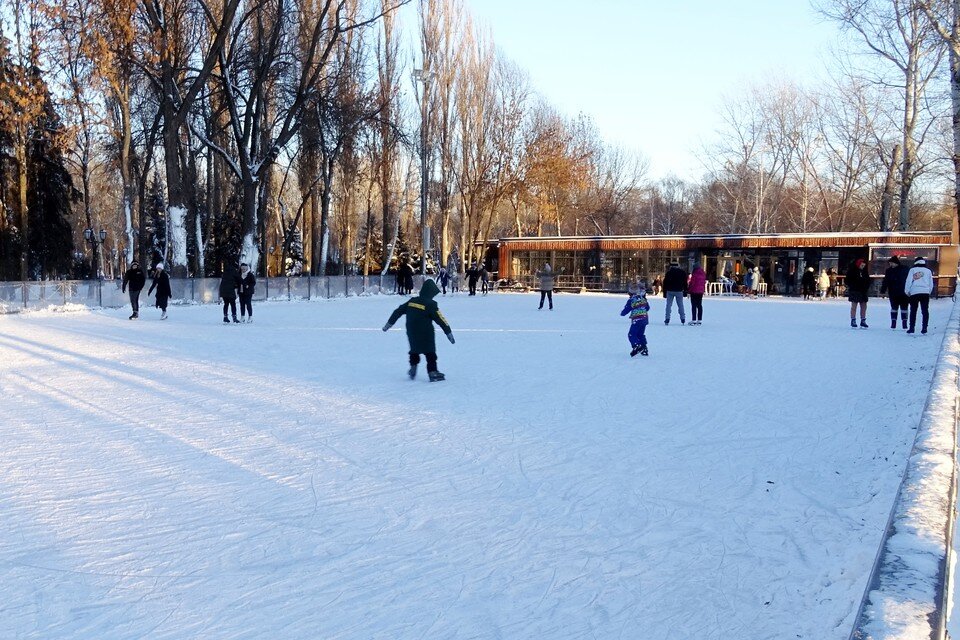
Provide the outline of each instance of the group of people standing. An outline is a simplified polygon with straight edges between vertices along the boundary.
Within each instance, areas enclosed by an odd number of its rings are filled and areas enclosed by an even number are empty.
[[[226,266],[219,285],[219,294],[223,304],[223,323],[230,323],[231,319],[227,316],[229,309],[233,323],[253,323],[252,299],[256,284],[256,279],[246,263],[241,263],[239,276],[232,266]],[[240,303],[240,319],[237,318],[236,305],[238,298]]]
[[[836,282],[836,278],[830,271],[822,270],[818,275],[813,267],[808,267],[801,278],[801,288],[803,299],[808,300],[814,299],[821,300],[826,298],[828,294],[835,286]]]
[[[139,319],[139,298],[146,281],[146,275],[137,261],[133,261],[128,269],[124,274],[122,281],[122,292],[126,293],[129,287],[129,295],[132,311],[129,320]],[[154,268],[152,283],[148,291],[149,296],[156,290],[155,306],[161,310],[161,320],[167,319],[167,310],[168,302],[172,295],[169,277],[165,271],[164,265],[161,261]]]
[[[252,300],[257,280],[246,263],[241,263],[239,275],[232,266],[226,267],[220,281],[218,292],[223,305],[223,323],[231,322],[229,312],[234,323],[253,322]],[[132,313],[128,318],[132,320],[139,318],[139,298],[146,281],[146,275],[137,261],[133,261],[122,278],[122,291],[126,293],[128,289]],[[147,295],[150,295],[156,290],[156,307],[161,310],[161,320],[167,320],[167,307],[172,294],[169,277],[162,262],[155,265],[152,283]],[[238,320],[236,307],[238,299],[240,304],[240,317]]]
[[[921,314],[921,334],[927,334],[929,319],[929,302],[934,286],[932,271],[926,266],[926,260],[922,257],[915,258],[912,268],[902,264],[900,258],[894,254],[889,260],[880,291],[887,294],[890,302],[891,329],[897,329],[897,317],[899,313],[902,328],[909,334],[915,333],[918,308]],[[866,304],[864,299],[860,326],[866,328],[865,318]],[[851,326],[855,326],[854,321],[854,304],[851,298]],[[865,271],[864,264],[858,264],[857,272]],[[861,259],[856,263],[864,263]]]
[[[692,327],[702,325],[703,313],[703,307],[702,303],[707,287],[707,278],[706,273],[700,264],[696,263],[690,275],[674,261],[665,274],[662,283],[663,294],[666,299],[664,324],[669,326],[673,306],[676,304],[681,324],[686,324],[686,318],[683,299],[689,295],[692,315],[691,322]]]

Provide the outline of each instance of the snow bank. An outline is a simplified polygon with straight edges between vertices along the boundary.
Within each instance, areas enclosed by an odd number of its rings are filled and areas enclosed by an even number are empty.
[[[885,535],[884,543],[877,558],[871,582],[862,604],[858,623],[851,638],[878,638],[908,640],[942,637],[946,606],[944,588],[947,575],[947,550],[951,535],[954,496],[957,411],[960,316],[955,304],[944,338],[933,381],[904,477]]]

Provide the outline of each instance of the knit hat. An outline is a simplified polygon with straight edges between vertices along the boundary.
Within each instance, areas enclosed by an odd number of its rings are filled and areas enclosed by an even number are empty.
[[[917,257],[914,262],[914,265],[919,266],[925,266],[926,263],[924,257],[920,256],[922,257]]]
[[[161,262],[157,264],[155,268],[158,270],[164,270],[164,263]]]
[[[900,265],[900,261],[898,256],[897,255],[893,255],[889,258],[888,262],[893,264]]]

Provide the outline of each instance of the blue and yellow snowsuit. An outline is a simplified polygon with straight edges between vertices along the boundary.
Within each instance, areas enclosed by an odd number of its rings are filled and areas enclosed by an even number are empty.
[[[645,335],[645,330],[649,322],[648,315],[650,307],[644,291],[632,294],[620,314],[622,316],[630,315],[631,325],[628,334],[628,338],[632,347],[647,346],[647,341]]]

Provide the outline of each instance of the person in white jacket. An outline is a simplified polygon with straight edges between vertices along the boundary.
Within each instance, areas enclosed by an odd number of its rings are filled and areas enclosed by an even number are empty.
[[[822,300],[826,298],[830,289],[830,277],[826,270],[821,270],[818,279],[818,288],[819,298]]]
[[[920,307],[922,316],[922,324],[921,333],[926,334],[928,329],[929,311],[929,301],[934,285],[932,271],[927,267],[924,257],[918,257],[907,275],[904,291],[909,298],[910,309],[908,334],[915,333],[916,316],[918,306]]]

